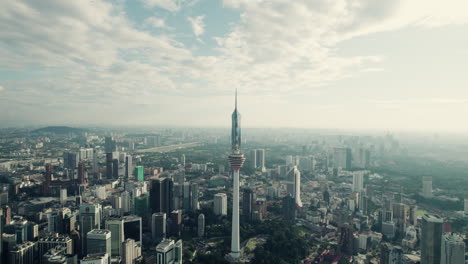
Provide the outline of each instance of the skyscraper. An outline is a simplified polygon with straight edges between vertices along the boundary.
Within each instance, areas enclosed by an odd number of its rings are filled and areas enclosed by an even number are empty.
[[[105,224],[105,228],[111,232],[111,251],[110,255],[113,256],[122,256],[123,252],[122,251],[122,246],[121,246],[124,240],[124,223],[123,218],[119,217],[111,217],[106,219]]]
[[[349,148],[335,148],[333,157],[334,159],[334,168],[350,169],[351,167],[351,162],[352,158],[351,149]]]
[[[144,167],[142,166],[137,166],[134,168],[134,172],[135,180],[140,181],[144,181]]]
[[[288,172],[287,176],[288,184],[288,192],[294,199],[297,207],[302,207],[302,203],[300,195],[301,174],[299,170],[298,171],[297,166],[295,166]]]
[[[251,169],[256,169],[257,167],[256,158],[257,150],[255,149],[251,149],[248,157],[249,159],[248,164]]]
[[[128,239],[129,238],[134,239],[136,243],[141,244],[142,242],[142,218],[137,216],[131,215],[129,216],[125,216],[123,217],[124,221],[124,239]]]
[[[243,192],[242,207],[242,212],[244,220],[248,222],[252,221],[252,217],[254,209],[255,196],[255,192],[250,188],[246,188]]]
[[[445,233],[442,235],[441,250],[441,260],[440,264],[463,264],[465,260],[465,244],[462,236],[452,233]]]
[[[353,182],[352,191],[355,192],[360,192],[364,190],[364,184],[363,186],[364,178],[364,173],[360,171],[355,171],[357,172],[353,172]]]
[[[235,103],[235,107],[234,111],[232,115],[232,135],[231,133],[232,152],[228,158],[229,163],[233,172],[233,202],[232,225],[231,257],[235,260],[240,258],[240,245],[239,222],[239,179],[240,169],[244,163],[245,159],[244,155],[240,152],[241,142],[241,131],[240,122],[241,116],[237,109],[237,91],[236,89]]]
[[[154,213],[152,216],[151,227],[152,235],[152,239],[158,243],[164,239],[166,238],[166,225],[167,227],[166,214],[164,213]]]
[[[263,172],[266,170],[265,163],[265,150],[263,149],[257,149],[256,152],[256,164],[257,168]]]
[[[422,218],[421,245],[421,263],[428,264],[439,264],[441,257],[441,248],[442,228],[443,220],[440,216],[436,215],[425,214]]]
[[[199,237],[203,237],[205,232],[205,218],[204,214],[200,214],[198,217],[197,229],[197,233]]]
[[[133,264],[137,258],[140,258],[141,254],[141,245],[137,244],[133,239],[126,239],[123,244],[123,249],[124,255],[123,260],[124,260],[122,264]]]
[[[106,253],[110,256],[111,256],[111,233],[109,230],[101,229],[94,229],[87,233],[87,254]]]
[[[432,177],[428,176],[424,176],[426,177],[423,177],[423,182],[422,195],[427,198],[431,198],[432,196]]]
[[[219,193],[214,195],[214,214],[217,215],[227,215],[227,195],[224,193]]]
[[[101,221],[100,216],[100,212],[101,208],[99,204],[81,204],[80,207],[80,234],[82,241],[82,254],[85,254],[87,247],[87,235],[91,230],[96,229],[100,229],[100,223]]]
[[[125,178],[126,180],[130,179],[131,176],[133,172],[133,168],[132,157],[131,155],[127,154],[125,158]]]
[[[116,144],[115,140],[111,137],[105,137],[105,149],[106,153],[111,153],[116,151]]]
[[[173,180],[170,178],[164,178],[162,179],[155,179],[151,181],[150,200],[150,205],[153,213],[162,212],[166,213],[167,215],[171,213],[173,208]]]

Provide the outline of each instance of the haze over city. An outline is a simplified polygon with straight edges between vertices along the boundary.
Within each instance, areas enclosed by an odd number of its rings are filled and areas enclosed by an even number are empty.
[[[1,2],[0,19],[0,127],[35,125],[70,125],[74,126],[115,125],[229,127],[227,114],[233,106],[234,89],[239,89],[239,105],[245,115],[243,127],[287,127],[424,131],[468,132],[468,123],[461,120],[468,114],[468,97],[466,68],[468,59],[468,2],[461,0],[431,1],[417,0],[385,1],[360,0],[310,1],[251,0],[216,0],[64,1],[5,1]]]

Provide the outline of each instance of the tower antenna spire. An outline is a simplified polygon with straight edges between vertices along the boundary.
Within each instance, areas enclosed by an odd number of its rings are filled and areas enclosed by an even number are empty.
[[[237,109],[237,87],[235,90],[235,109]]]

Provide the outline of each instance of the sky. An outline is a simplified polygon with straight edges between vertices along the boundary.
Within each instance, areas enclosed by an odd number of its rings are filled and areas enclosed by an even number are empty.
[[[52,0],[0,0],[0,123],[0,127],[32,125],[113,126],[166,126],[229,127],[234,101],[234,90],[238,89],[242,125],[246,127],[282,127],[432,131],[468,132],[468,12],[468,1],[464,0],[223,0],[86,0],[74,1]]]

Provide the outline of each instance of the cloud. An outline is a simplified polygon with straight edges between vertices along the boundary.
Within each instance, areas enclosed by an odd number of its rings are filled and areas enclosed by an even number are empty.
[[[156,7],[168,10],[172,12],[176,12],[180,10],[181,8],[195,4],[198,0],[142,0],[146,7],[152,8]]]
[[[197,38],[198,37],[200,36],[204,33],[205,27],[206,26],[203,20],[205,16],[203,15],[195,17],[189,17],[187,18],[191,25],[193,32]]]
[[[165,20],[160,18],[154,17],[150,17],[146,19],[145,20],[144,24],[149,25],[156,28],[165,28],[168,26],[165,24]]]
[[[0,92],[4,90],[6,89],[1,85],[0,86]]]
[[[427,28],[466,23],[468,19],[464,12],[466,4],[459,0],[436,1],[408,0],[386,1],[364,0],[299,0],[295,1],[273,0],[224,0],[224,7],[238,10],[241,19],[226,30],[226,34],[215,37],[215,51],[210,54],[209,50],[201,55],[195,54],[171,34],[150,32],[147,26],[167,28],[165,21],[157,17],[146,18],[141,27],[127,17],[120,2],[96,1],[70,1],[50,0],[36,1],[18,0],[5,2],[0,13],[0,68],[27,72],[29,68],[39,69],[39,77],[31,80],[11,80],[1,84],[8,86],[8,96],[0,96],[0,113],[18,106],[19,110],[11,115],[24,118],[48,116],[56,121],[68,120],[78,112],[83,114],[82,120],[116,122],[120,119],[149,122],[153,119],[163,122],[178,113],[182,119],[197,108],[212,106],[218,110],[225,105],[232,106],[229,96],[234,88],[239,88],[247,102],[252,103],[252,113],[259,99],[265,107],[262,122],[271,122],[268,116],[280,116],[286,121],[290,112],[281,113],[281,107],[290,107],[299,96],[305,103],[292,107],[305,113],[310,104],[307,98],[341,80],[385,70],[385,54],[373,54],[363,50],[352,56],[342,56],[338,46],[350,39],[369,34],[411,27]],[[147,8],[161,8],[175,12],[197,1],[143,0]],[[197,39],[205,33],[204,15],[187,18]],[[224,117],[219,110],[214,123]],[[210,114],[213,110],[199,109]],[[282,99],[273,101],[271,95]],[[316,105],[317,110],[328,107]],[[208,96],[199,104],[202,96]]]

